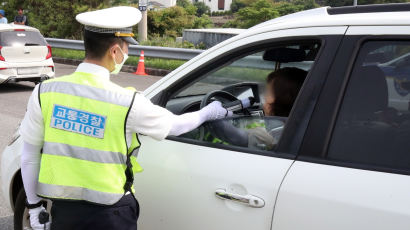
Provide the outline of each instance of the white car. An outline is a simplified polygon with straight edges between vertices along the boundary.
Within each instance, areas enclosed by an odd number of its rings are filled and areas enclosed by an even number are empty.
[[[53,63],[51,46],[49,46],[41,34],[38,29],[29,26],[10,24],[0,24],[0,84],[10,82],[29,81],[37,83],[55,76],[55,68]]]
[[[197,110],[213,100],[220,100],[224,103],[253,96],[256,104],[237,112],[235,116],[224,121],[246,132],[258,126],[273,135],[274,143],[239,144],[232,140],[235,133],[220,132],[221,121],[207,123],[189,133],[159,142],[140,134],[141,146],[138,159],[145,171],[135,175],[136,196],[142,209],[139,221],[139,229],[204,230],[232,229],[241,230],[293,230],[302,229],[323,230],[370,229],[375,230],[396,229],[410,229],[410,109],[410,80],[404,76],[400,77],[398,86],[393,83],[400,68],[385,70],[382,64],[399,57],[410,51],[410,3],[353,7],[331,8],[325,7],[302,12],[265,22],[209,49],[186,63],[144,91],[144,95],[153,102],[178,114]],[[289,117],[263,116],[261,95],[268,74],[284,67],[292,67],[309,70]],[[22,140],[16,136],[2,155],[2,182],[4,194],[15,212],[16,230],[28,222],[23,205],[24,195],[19,163]]]

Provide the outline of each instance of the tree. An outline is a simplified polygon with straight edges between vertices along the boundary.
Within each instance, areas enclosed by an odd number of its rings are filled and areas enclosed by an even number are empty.
[[[301,8],[301,10],[307,10],[319,7],[320,5],[315,2],[317,1],[313,0],[296,0],[291,2],[293,3],[293,4]]]
[[[237,12],[237,16],[236,20],[241,28],[248,28],[255,25],[260,23],[280,16],[279,12],[273,8],[273,6],[271,2],[267,0],[258,0],[249,6],[241,9]]]
[[[197,8],[188,0],[177,0],[176,5],[181,7],[185,9],[189,15],[190,13],[191,15],[196,14],[197,10]]]
[[[194,21],[192,25],[192,28],[207,28],[212,27],[213,24],[208,15],[204,14],[200,17],[195,17]]]
[[[57,1],[53,0],[9,0],[3,5],[10,23],[12,22],[17,12],[17,7],[23,7],[28,18],[30,26],[38,28],[45,37],[82,39],[82,25],[75,20],[75,15],[82,12],[89,10],[105,8],[110,5],[110,0],[78,0],[74,1],[66,0]]]
[[[304,6],[300,5],[298,5],[286,2],[279,2],[273,4],[274,9],[278,12],[280,16],[282,16],[293,13],[303,10]]]
[[[201,2],[195,2],[194,5],[197,9],[196,14],[196,16],[201,17],[203,14],[211,12],[210,11],[210,9],[205,3]]]
[[[184,8],[185,8],[191,4],[192,3],[188,0],[177,0],[176,3],[176,5],[181,7]]]
[[[319,5],[315,3],[315,0],[294,0],[296,1],[288,2],[283,2],[285,1],[274,3],[273,6],[279,13],[281,17],[282,16],[297,12],[314,8],[319,7]]]
[[[247,6],[246,3],[240,0],[233,0],[230,7],[233,14],[234,13],[235,13],[239,11],[239,9],[243,8]]]
[[[208,16],[204,15],[201,17],[196,17],[195,12],[191,13],[184,8],[177,6],[172,7],[157,11],[150,11],[148,14],[148,31],[150,35],[157,36],[169,36],[174,37],[181,36],[183,29],[190,28],[204,28],[209,27],[212,23]]]

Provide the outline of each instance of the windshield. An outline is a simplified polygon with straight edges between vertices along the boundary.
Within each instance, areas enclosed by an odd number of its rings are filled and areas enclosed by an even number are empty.
[[[0,32],[0,45],[4,47],[7,46],[46,46],[47,44],[45,40],[41,34],[39,32],[35,31],[6,31],[4,32]]]

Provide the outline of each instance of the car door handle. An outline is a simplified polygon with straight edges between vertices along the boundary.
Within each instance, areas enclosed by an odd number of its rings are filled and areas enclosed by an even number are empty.
[[[256,208],[260,208],[264,207],[265,203],[263,199],[260,198],[253,195],[247,194],[249,195],[242,195],[231,193],[226,191],[226,189],[218,189],[215,191],[215,195],[219,198],[225,200],[230,200],[244,204],[248,206]]]

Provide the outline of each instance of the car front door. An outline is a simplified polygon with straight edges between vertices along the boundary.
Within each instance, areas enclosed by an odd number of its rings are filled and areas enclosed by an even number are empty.
[[[330,72],[329,78],[320,97],[301,148],[300,155],[287,174],[279,193],[274,216],[272,229],[279,230],[309,229],[313,230],[380,229],[408,229],[410,222],[410,138],[410,72],[404,71],[410,68],[410,63],[406,60],[410,50],[409,26],[358,26],[349,28]]]
[[[191,136],[169,137],[165,141],[158,142],[149,137],[140,135],[141,147],[138,159],[145,171],[135,176],[136,197],[140,203],[141,209],[139,229],[153,229],[206,230],[229,229],[246,230],[253,229],[266,230],[270,229],[277,194],[284,177],[294,161],[322,82],[328,70],[329,62],[332,58],[347,27],[338,27],[328,28],[320,27],[285,30],[254,35],[226,44],[213,52],[203,56],[182,67],[179,75],[178,71],[152,87],[146,93],[148,97],[153,97],[159,93],[166,95],[163,106],[174,109],[184,107],[180,112],[187,112],[199,109],[199,104],[191,98],[202,98],[202,93],[192,97],[193,87],[202,86],[196,89],[209,91],[223,88],[228,83],[251,82],[263,86],[267,74],[275,69],[275,63],[268,62],[262,58],[263,51],[275,46],[288,43],[301,48],[307,40],[317,41],[319,45],[316,50],[311,46],[316,53],[306,53],[306,61],[295,64],[310,71],[305,84],[305,93],[299,94],[298,106],[287,120],[283,134],[275,148],[265,149],[255,149],[214,142],[195,137],[195,131],[199,132],[203,127],[197,128]],[[317,33],[326,34],[323,36],[316,36]],[[213,79],[208,81],[201,81],[201,79]],[[293,63],[286,63],[287,67]]]

